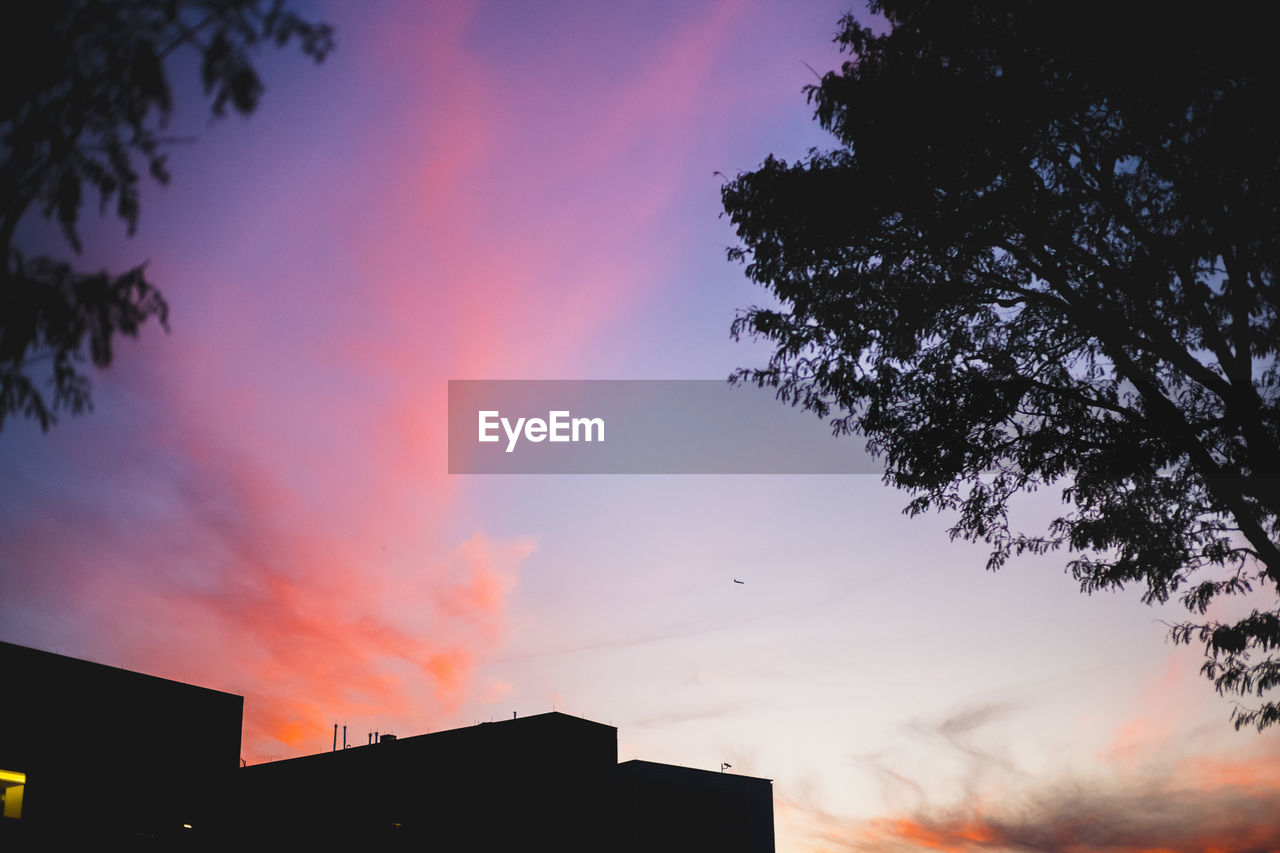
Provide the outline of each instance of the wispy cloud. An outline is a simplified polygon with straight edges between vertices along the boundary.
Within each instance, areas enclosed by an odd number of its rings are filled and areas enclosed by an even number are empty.
[[[1018,707],[1011,703],[987,703],[960,710],[948,716],[934,726],[934,730],[945,739],[952,741],[983,727],[1006,718]]]
[[[1093,851],[1111,853],[1164,850],[1185,853],[1274,850],[1280,847],[1280,788],[1219,787],[1210,789],[1179,789],[1152,779],[1140,784],[1060,786],[1011,800],[988,813],[962,807],[949,812],[922,814],[872,821],[827,832],[825,840],[841,844],[843,849],[895,851],[930,849],[957,851]]]
[[[1222,756],[1204,755],[1196,733],[1180,729],[1169,720],[1170,728],[1135,743],[1128,720],[1117,725],[1117,737],[1128,745],[1123,751],[1104,746],[1097,771],[1034,778],[994,751],[976,748],[969,739],[975,732],[1008,719],[1019,706],[1006,703],[989,703],[961,709],[932,724],[913,722],[905,730],[922,738],[940,737],[949,747],[971,758],[960,798],[948,805],[925,796],[936,780],[915,778],[896,769],[891,752],[859,757],[858,763],[874,772],[888,792],[914,791],[913,804],[874,818],[850,819],[820,808],[802,798],[787,802],[783,811],[795,832],[815,851],[876,851],[883,853],[936,850],[970,853],[1001,850],[1010,853],[1128,853],[1154,851],[1239,853],[1280,849],[1280,745],[1274,739],[1257,741],[1253,754]]]

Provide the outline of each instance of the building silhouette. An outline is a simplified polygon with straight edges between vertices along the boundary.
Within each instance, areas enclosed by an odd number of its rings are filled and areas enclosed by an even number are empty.
[[[0,777],[4,780],[4,818],[0,819],[0,850],[49,849],[86,849],[105,840],[165,842],[188,831],[182,825],[206,826],[216,818],[226,792],[234,785],[239,759],[243,699],[239,696],[42,651],[0,642]]]
[[[226,849],[232,846],[366,850],[517,851],[722,851],[773,853],[772,783],[766,779],[639,761],[617,762],[617,728],[556,712],[401,738],[384,736],[366,745],[244,767],[239,762],[242,697],[0,642],[0,670],[5,688],[0,726],[0,781],[6,817],[0,820],[0,849],[50,848],[107,841],[144,849]]]

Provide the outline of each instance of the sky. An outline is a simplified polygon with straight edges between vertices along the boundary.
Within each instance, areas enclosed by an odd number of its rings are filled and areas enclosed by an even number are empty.
[[[983,546],[950,541],[946,515],[903,516],[908,497],[871,476],[449,476],[444,439],[448,379],[718,379],[767,359],[766,349],[728,336],[735,311],[767,299],[724,254],[736,241],[718,197],[724,177],[828,144],[802,88],[842,60],[832,40],[846,5],[820,0],[643,3],[386,2],[308,6],[337,27],[337,51],[316,67],[291,50],[258,57],[267,90],[257,114],[210,123],[189,66],[175,64],[176,130],[199,137],[171,151],[172,184],[145,190],[137,235],[88,210],[82,265],[120,269],[143,262],[170,302],[171,332],[152,324],[93,377],[94,411],[41,433],[33,423],[11,422],[0,437],[0,639],[244,695],[243,758],[252,763],[329,749],[335,722],[358,744],[373,730],[404,736],[553,709],[618,726],[620,760],[636,758],[772,778],[779,851],[1243,851],[1280,849],[1280,729],[1233,731],[1229,704],[1198,674],[1201,650],[1169,644],[1165,623],[1183,618],[1178,608],[1143,605],[1138,590],[1083,596],[1059,553],[1019,558],[992,574]],[[1014,517],[1034,530],[1062,510],[1052,489],[1018,503]]]

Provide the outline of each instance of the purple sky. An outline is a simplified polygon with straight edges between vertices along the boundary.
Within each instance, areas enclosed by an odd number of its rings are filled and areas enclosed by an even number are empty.
[[[906,498],[871,477],[450,477],[445,471],[445,397],[448,378],[718,378],[767,354],[727,336],[736,309],[765,298],[723,254],[736,240],[719,207],[721,177],[825,144],[801,88],[841,60],[831,41],[844,5],[765,1],[711,3],[334,3],[317,11],[337,26],[338,50],[319,68],[288,52],[261,56],[268,91],[256,116],[209,125],[190,85],[182,82],[176,126],[201,138],[173,152],[173,185],[148,189],[136,238],[110,219],[88,229],[84,264],[118,268],[145,260],[171,304],[172,334],[151,327],[94,380],[96,410],[44,434],[15,422],[0,437],[0,639],[244,694],[244,755],[251,762],[327,749],[334,725],[406,734],[555,709],[619,726],[620,755],[773,778],[779,850],[1242,850],[1280,848],[1280,730],[1233,732],[1227,703],[1198,674],[1199,650],[1169,646],[1161,620],[1181,619],[1178,609],[1142,606],[1137,592],[1084,597],[1063,570],[1064,554],[1019,559],[996,575],[984,571],[985,549],[949,542],[947,517],[904,518]],[[1056,493],[1037,494],[1017,508],[1029,527],[1059,512]]]

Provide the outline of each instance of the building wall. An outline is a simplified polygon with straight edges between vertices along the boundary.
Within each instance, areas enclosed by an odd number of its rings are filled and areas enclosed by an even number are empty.
[[[0,642],[0,772],[6,811],[15,803],[21,773],[22,817],[0,818],[0,849],[75,849],[113,845],[133,849],[302,849],[494,851],[625,851],[773,853],[772,784],[767,780],[636,761],[617,764],[617,729],[560,713],[542,714],[241,768],[239,760],[242,697]]]
[[[7,837],[54,838],[130,839],[161,838],[207,828],[220,808],[218,797],[231,787],[239,761],[243,699],[239,696],[6,643],[0,641],[0,769],[26,774],[21,818],[0,819],[0,829]]]
[[[557,850],[585,850],[600,834],[608,776],[616,764],[616,728],[562,714],[553,713],[435,733],[243,768],[238,786],[241,809],[235,835],[275,844],[304,845],[342,837],[373,847],[414,847],[418,849],[491,850],[545,849],[548,842]]]
[[[615,771],[612,796],[615,812],[612,822],[616,829],[618,844],[612,848],[626,853],[646,851],[731,851],[735,853],[774,853],[772,783],[767,779],[640,761],[629,761],[618,765]]]
[[[361,849],[421,849],[496,851],[613,851],[667,853],[774,853],[772,786],[768,780],[637,761],[616,764],[616,728],[561,714],[551,713],[242,768],[238,800],[246,804],[234,836],[280,847],[357,845]]]

